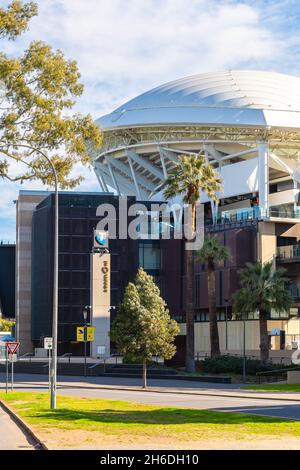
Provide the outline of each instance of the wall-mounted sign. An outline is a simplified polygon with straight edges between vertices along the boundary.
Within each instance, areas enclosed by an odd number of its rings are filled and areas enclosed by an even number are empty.
[[[104,293],[108,292],[109,282],[109,264],[107,260],[104,260],[103,263],[101,270],[103,274],[103,291]]]
[[[104,231],[96,230],[94,230],[94,248],[97,248],[108,249],[108,232]]]

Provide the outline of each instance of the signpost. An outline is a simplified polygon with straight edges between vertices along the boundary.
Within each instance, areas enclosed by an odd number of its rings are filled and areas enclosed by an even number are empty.
[[[16,341],[12,342],[12,341],[6,343],[6,394],[8,390],[8,364],[10,361],[11,365],[11,391],[13,391],[14,383],[14,364],[17,360],[17,355],[16,353],[19,348],[20,344],[20,343]]]
[[[84,359],[85,357],[84,364],[84,375],[86,378],[86,343],[89,342],[93,342],[94,340],[94,334],[95,328],[90,326],[85,325],[83,326],[77,327],[77,341],[80,342],[84,342]]]
[[[44,340],[44,350],[45,348],[48,352],[49,368],[49,394],[51,391],[51,352],[53,348],[53,338],[51,337],[45,337]]]

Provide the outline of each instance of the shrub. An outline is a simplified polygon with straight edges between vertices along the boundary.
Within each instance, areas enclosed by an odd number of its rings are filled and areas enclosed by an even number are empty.
[[[198,362],[197,367],[198,371],[206,373],[213,373],[217,374],[222,373],[243,374],[243,357],[239,357],[226,355],[215,358],[206,358],[204,361]],[[280,364],[272,364],[271,362],[263,363],[258,359],[254,359],[246,358],[246,370],[248,375],[254,375],[258,372],[270,371],[279,369],[287,367]]]

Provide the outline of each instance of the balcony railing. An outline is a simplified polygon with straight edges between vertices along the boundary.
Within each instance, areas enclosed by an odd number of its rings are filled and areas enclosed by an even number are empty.
[[[278,247],[277,250],[277,260],[281,261],[290,260],[295,260],[299,259],[300,261],[300,246],[298,245],[289,245],[287,246]]]
[[[300,287],[297,285],[293,284],[288,286],[288,290],[290,295],[293,300],[299,300],[300,298]]]
[[[256,207],[224,211],[219,214],[217,223],[221,224],[243,222],[241,221],[259,220],[263,220],[271,218],[281,218],[300,219],[300,207],[292,208],[288,208],[272,207],[267,210],[262,208],[258,206],[254,206]]]

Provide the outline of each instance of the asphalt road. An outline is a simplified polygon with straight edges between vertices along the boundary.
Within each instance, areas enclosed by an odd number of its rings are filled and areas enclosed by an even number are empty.
[[[219,396],[198,395],[169,393],[161,393],[153,391],[144,392],[135,390],[127,390],[115,389],[104,389],[72,388],[72,382],[67,388],[58,387],[58,394],[70,396],[76,396],[117,400],[121,400],[166,406],[199,409],[207,409],[225,412],[235,412],[292,419],[293,420],[300,420],[300,397],[298,402],[270,399],[257,399],[249,397],[245,398],[233,397],[225,397],[221,396],[222,390],[218,387],[214,389],[214,384],[209,384],[210,391],[214,390]],[[22,383],[20,383],[21,377],[16,377],[16,381],[15,390],[47,392],[47,384],[43,385],[33,383],[26,385],[22,376]],[[0,375],[0,391],[4,386],[3,379]],[[41,376],[35,376],[35,381],[41,381]],[[202,388],[207,389],[207,386]]]

